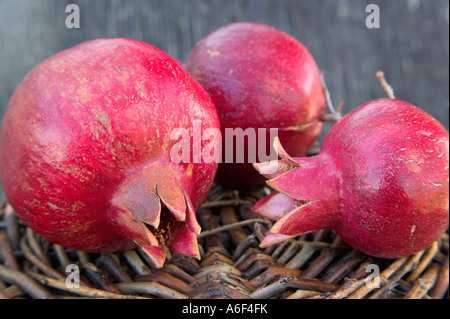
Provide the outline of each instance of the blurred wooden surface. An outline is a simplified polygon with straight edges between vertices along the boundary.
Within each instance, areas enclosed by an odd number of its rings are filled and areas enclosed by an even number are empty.
[[[344,100],[344,113],[371,99],[386,96],[374,74],[379,70],[383,70],[397,97],[419,106],[449,127],[449,0],[443,0],[278,0],[105,0],[68,0],[0,0],[0,109],[2,118],[11,94],[26,74],[39,62],[57,52],[89,39],[101,37],[127,37],[147,42],[156,46],[178,59],[184,60],[199,39],[216,28],[228,23],[238,21],[251,21],[269,24],[291,34],[305,44],[314,56],[320,68],[326,72],[326,80],[334,103]],[[66,16],[65,7],[71,3],[79,4],[82,26],[78,29],[68,29],[65,25]],[[367,4],[378,4],[380,11],[380,29],[368,29],[365,24]],[[323,137],[331,125],[326,125]]]

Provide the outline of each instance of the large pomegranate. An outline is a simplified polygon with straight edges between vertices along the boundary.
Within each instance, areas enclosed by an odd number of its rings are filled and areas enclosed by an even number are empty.
[[[204,130],[210,128],[219,129],[219,120],[215,107],[206,92],[176,61],[162,51],[148,44],[130,39],[115,38],[91,40],[61,52],[42,62],[29,73],[13,94],[3,121],[0,140],[0,160],[1,180],[7,198],[20,218],[35,231],[52,242],[71,248],[92,252],[111,252],[138,246],[149,255],[159,268],[165,261],[164,247],[183,254],[199,257],[196,235],[201,231],[194,212],[204,200],[212,184],[217,168],[217,157],[209,161],[174,161],[170,151],[179,143],[174,132],[182,128],[190,134],[189,140],[193,141],[192,130],[195,121]],[[201,145],[220,150],[220,141],[206,138],[200,141]]]
[[[312,232],[325,228],[334,229],[350,246],[375,257],[396,258],[410,255],[426,248],[449,228],[449,133],[437,120],[419,108],[404,101],[393,99],[378,99],[366,103],[347,114],[333,126],[325,138],[319,155],[306,158],[291,158],[279,144],[278,149],[282,160],[254,165],[263,174],[269,171],[267,184],[277,191],[258,202],[253,208],[254,211],[277,221],[262,242],[261,246],[268,246],[298,235]],[[274,173],[274,166],[279,170]]]
[[[324,112],[326,102],[318,67],[312,55],[304,45],[295,38],[276,28],[264,24],[248,22],[238,22],[229,24],[215,30],[200,40],[193,49],[186,62],[186,69],[208,92],[217,108],[221,121],[224,156],[218,170],[216,181],[221,184],[232,187],[253,186],[264,183],[264,178],[253,169],[251,163],[267,160],[258,157],[270,154],[271,141],[270,128],[278,129],[278,136],[286,149],[293,156],[304,156],[321,133],[322,124],[319,118]],[[227,131],[240,130],[254,134],[234,141],[227,138]],[[243,161],[235,154],[243,149]],[[257,158],[248,158],[253,150]]]

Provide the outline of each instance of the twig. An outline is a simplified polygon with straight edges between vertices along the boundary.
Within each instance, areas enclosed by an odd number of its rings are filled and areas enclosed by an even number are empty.
[[[397,271],[390,278],[386,280],[383,285],[369,296],[369,299],[376,299],[383,298],[383,296],[391,291],[400,283],[402,278],[408,273],[417,267],[421,260],[425,252],[425,249],[409,257],[407,262]]]
[[[382,87],[385,91],[388,97],[392,99],[395,99],[394,91],[392,87],[388,84],[384,76],[384,72],[382,71],[378,71],[376,74],[376,76],[380,82],[380,83]]]
[[[4,230],[0,230],[0,250],[1,256],[3,256],[4,261],[8,267],[15,270],[20,271],[20,266],[15,257],[12,250],[12,246],[6,233]]]
[[[98,261],[116,280],[120,282],[129,282],[133,281],[131,277],[126,271],[120,264],[120,261],[118,261],[117,257],[118,256],[111,253],[102,253],[99,258]]]
[[[187,268],[194,268],[188,266],[183,268],[186,268],[182,269],[178,266],[184,266],[180,264],[187,259],[179,259],[181,260],[177,261],[177,265],[173,264],[168,264],[164,266],[164,271],[181,280],[191,285],[193,285],[194,284],[196,280],[190,273],[194,273],[198,272],[198,268],[195,268],[195,270],[190,269],[185,269]],[[135,277],[135,281],[139,281],[138,277]],[[187,270],[191,272],[189,273],[187,271]],[[186,262],[184,265],[186,266]],[[142,276],[145,277],[146,275]]]
[[[78,257],[81,265],[87,264],[87,263],[91,262],[90,259],[90,257],[88,253],[83,251],[76,251]]]
[[[445,295],[446,291],[448,290],[449,284],[449,257],[448,254],[444,263],[441,267],[436,283],[432,290],[430,294],[431,298],[436,299],[442,299]]]
[[[34,255],[38,258],[44,263],[50,266],[50,262],[48,258],[44,253],[35,236],[35,232],[30,228],[26,228],[26,236],[28,244],[28,247],[33,251]]]
[[[331,248],[323,249],[321,252],[319,257],[315,259],[307,269],[305,269],[301,275],[302,278],[314,278],[327,267],[334,258],[341,253],[342,253],[343,249],[341,248],[333,248],[329,247]]]
[[[406,299],[422,299],[433,286],[438,278],[439,268],[438,264],[434,263],[424,274],[424,275],[416,280],[414,285],[409,292],[405,296]]]
[[[357,265],[362,261],[364,257],[362,253],[355,249],[353,249],[330,268],[327,271],[322,277],[323,281],[331,283],[337,283]]]
[[[321,281],[316,279],[298,278],[288,276],[278,281],[256,290],[249,296],[254,299],[263,299],[271,297],[284,291],[290,288],[306,290],[310,290],[324,292],[328,292],[336,290],[339,286],[335,284],[327,283]]]
[[[29,294],[32,298],[41,299],[48,299],[53,297],[47,290],[42,287],[34,280],[27,275],[23,273],[9,268],[2,265],[0,265],[0,277],[4,280],[17,285],[24,291]]]
[[[94,288],[87,287],[83,286],[73,287],[68,286],[64,280],[60,280],[51,278],[40,274],[29,271],[29,275],[42,284],[48,286],[61,290],[73,293],[79,295],[87,297],[107,298],[122,299],[143,299],[141,298],[148,299],[148,298],[127,295],[117,294]]]
[[[62,267],[67,268],[65,267],[71,263],[71,262],[68,255],[67,254],[64,247],[60,246],[61,245],[54,244],[53,247],[54,250],[56,255],[59,262]]]
[[[268,224],[267,222],[261,219],[257,218],[255,219],[246,220],[223,226],[210,230],[201,232],[198,236],[198,238],[204,237],[207,236],[218,233],[219,232],[226,231],[234,228],[248,225],[256,223],[259,223]]]
[[[144,275],[149,274],[151,273],[151,269],[144,263],[135,250],[128,250],[124,252],[123,251],[123,255],[132,269],[139,275]]]
[[[234,208],[230,206],[226,206],[221,208],[221,219],[224,226],[229,225],[235,225],[238,221],[236,217],[236,213]],[[235,245],[237,246],[243,241],[244,241],[247,236],[242,229],[243,228],[238,227],[234,227],[229,230],[229,232],[230,236]]]
[[[313,299],[313,298],[321,295],[322,293],[317,291],[309,290],[303,290],[299,289],[294,293],[286,298],[287,299],[307,299],[305,298]]]
[[[342,110],[344,105],[344,101],[342,100],[341,100],[338,105],[336,109],[336,112],[340,114]]]
[[[19,226],[20,222],[11,205],[7,204],[6,205],[4,209],[4,218],[6,230],[6,233],[10,241],[13,250],[15,251],[19,249],[19,239],[20,241]]]
[[[87,263],[83,265],[83,272],[92,284],[96,287],[102,290],[114,293],[120,294],[120,292],[112,283],[93,263]]]
[[[217,275],[218,279],[225,284],[232,287],[240,292],[245,295],[248,295],[254,291],[253,287],[249,286],[247,281],[242,281],[242,277],[236,276],[231,273],[220,273],[220,271]]]
[[[321,121],[332,122],[337,122],[342,116],[340,112],[343,106],[343,101],[341,101],[339,105],[338,110],[335,109],[333,105],[329,91],[327,87],[326,82],[324,76],[324,72],[323,70],[320,74],[322,85],[324,92],[328,109],[329,109],[330,113],[325,113],[321,115],[320,119]]]
[[[379,278],[380,286],[384,286],[385,285],[389,282],[389,278],[408,260],[406,257],[402,257],[404,258],[397,259],[395,262],[390,265],[380,274]],[[361,299],[364,297],[375,288],[367,284],[372,280],[371,276],[369,276],[365,278],[364,277],[363,281],[365,285],[360,289],[356,292],[350,295],[348,299]]]
[[[135,293],[139,293],[148,294],[166,299],[187,299],[187,296],[177,291],[164,286],[158,283],[154,282],[123,282],[121,283],[117,283],[116,286],[122,293],[126,294]]]
[[[292,240],[293,243],[301,247],[299,251],[286,263],[285,267],[288,269],[298,269],[302,267],[310,258],[316,251],[324,249],[329,247],[330,245],[329,243],[317,242],[312,242]]]
[[[158,271],[148,275],[140,276],[135,278],[135,282],[154,282],[184,294],[188,294],[195,289],[191,284],[184,281],[180,279],[165,271],[165,268],[164,271]]]
[[[422,258],[420,262],[411,273],[407,278],[406,281],[411,284],[415,281],[430,264],[432,260],[438,251],[439,249],[437,241],[435,241],[435,243],[434,241],[428,250],[426,250],[426,251]]]
[[[35,266],[44,273],[49,276],[53,278],[60,279],[64,279],[65,277],[50,266],[34,255],[30,248],[28,247],[27,242],[27,238],[23,237],[20,243],[22,252],[23,252],[27,260]]]

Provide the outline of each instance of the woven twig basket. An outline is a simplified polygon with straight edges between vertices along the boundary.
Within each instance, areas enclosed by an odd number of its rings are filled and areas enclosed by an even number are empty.
[[[217,298],[240,299],[324,299],[409,298],[413,299],[430,298],[443,299],[448,297],[449,275],[449,237],[447,232],[427,249],[409,257],[397,259],[378,259],[363,254],[347,245],[332,230],[324,230],[311,234],[298,237],[265,249],[260,249],[258,244],[273,222],[252,213],[250,207],[269,191],[265,188],[259,188],[253,191],[228,191],[216,186],[211,191],[208,199],[197,214],[203,231],[199,237],[201,260],[170,253],[163,269],[156,269],[148,259],[137,249],[123,252],[98,254],[75,251],[50,243],[22,224],[8,204],[1,204],[0,216],[0,298],[115,298],[210,299]],[[80,280],[79,287],[74,286],[70,280],[70,272],[66,272],[68,264],[79,268]],[[375,270],[379,270],[379,277],[375,276]]]

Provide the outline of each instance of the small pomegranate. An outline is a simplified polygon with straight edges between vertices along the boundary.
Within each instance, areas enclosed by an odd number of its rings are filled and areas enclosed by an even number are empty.
[[[208,162],[174,162],[170,154],[172,149],[180,141],[171,139],[172,131],[181,128],[191,131],[195,120],[201,123],[201,129],[213,128],[220,129],[218,114],[207,93],[176,61],[162,51],[148,44],[130,39],[114,38],[91,40],[61,52],[42,62],[29,73],[14,92],[5,115],[0,138],[0,165],[1,179],[7,198],[20,218],[31,228],[50,241],[67,247],[90,252],[113,252],[138,246],[150,256],[156,266],[161,267],[165,260],[165,247],[182,254],[199,257],[196,234],[201,231],[194,212],[204,200],[212,184],[217,168],[218,157]],[[202,140],[201,145],[220,149],[220,141]]]
[[[245,152],[243,162],[239,162],[235,154],[241,149],[257,148],[254,154],[260,154],[257,143],[246,138],[233,141],[226,138],[226,130],[243,129],[267,129],[266,143],[258,144],[265,146],[264,154],[271,154],[271,141],[268,129],[277,128],[279,138],[289,153],[299,157],[304,156],[321,133],[322,125],[319,119],[325,109],[326,101],[318,67],[313,57],[304,45],[293,37],[273,27],[263,24],[247,22],[239,22],[226,25],[214,31],[199,41],[193,49],[185,64],[186,69],[205,89],[212,99],[218,111],[221,123],[223,142],[222,148],[225,154],[233,153],[232,163],[223,158],[218,170],[216,181],[223,185],[232,187],[253,186],[264,183],[264,178],[254,170],[248,157],[249,153]],[[263,133],[255,131],[254,138],[257,142]]]
[[[424,249],[440,237],[449,226],[449,135],[447,130],[434,118],[420,109],[404,101],[393,99],[377,99],[360,106],[346,115],[333,126],[325,138],[319,155],[307,158],[293,158],[277,143],[281,161],[254,164],[260,173],[273,172],[274,164],[279,171],[265,175],[271,179],[266,182],[277,191],[259,201],[253,208],[255,212],[277,221],[261,243],[263,247],[283,241],[288,238],[326,228],[333,229],[348,244],[365,253],[376,257],[395,258],[409,255]]]

